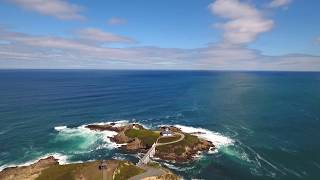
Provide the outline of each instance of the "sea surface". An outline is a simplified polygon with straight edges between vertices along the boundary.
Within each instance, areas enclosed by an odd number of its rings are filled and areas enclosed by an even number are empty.
[[[320,179],[320,73],[294,72],[234,72],[212,71],[148,71],[72,70],[0,70],[0,170],[6,167],[31,163],[42,157],[53,155],[59,159],[61,163],[81,162],[99,159],[126,159],[137,163],[139,155],[120,152],[108,138],[113,132],[95,132],[84,128],[85,124],[114,122],[123,123],[138,122],[149,128],[155,128],[160,125],[177,125],[186,131],[200,131],[205,132],[204,138],[211,140],[219,148],[215,151],[198,155],[193,162],[182,164],[170,162],[161,163],[186,179],[208,179],[212,180],[229,179],[257,180],[262,179]]]

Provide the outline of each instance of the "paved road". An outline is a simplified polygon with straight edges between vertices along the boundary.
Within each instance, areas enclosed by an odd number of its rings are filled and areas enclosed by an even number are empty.
[[[151,166],[143,165],[145,166],[141,166],[141,168],[145,170],[145,172],[136,176],[129,178],[129,180],[140,180],[147,177],[157,176],[161,176],[161,175],[166,173],[167,172],[160,168],[149,167]]]

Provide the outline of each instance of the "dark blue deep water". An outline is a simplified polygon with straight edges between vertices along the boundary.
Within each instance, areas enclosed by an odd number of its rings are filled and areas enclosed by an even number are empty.
[[[193,162],[186,164],[165,163],[169,168],[186,179],[289,179],[320,179],[320,73],[268,72],[232,72],[198,71],[117,71],[83,70],[0,70],[0,164],[1,168],[14,165],[29,163],[47,155],[54,155],[61,158],[62,162],[72,162],[108,158],[127,159],[137,162],[137,156],[130,154],[126,154],[114,148],[113,144],[108,141],[107,134],[91,132],[83,128],[84,124],[125,120],[131,122],[139,122],[149,127],[155,127],[161,124],[176,124],[196,128],[204,128],[214,135],[219,145],[218,152],[202,155]]]

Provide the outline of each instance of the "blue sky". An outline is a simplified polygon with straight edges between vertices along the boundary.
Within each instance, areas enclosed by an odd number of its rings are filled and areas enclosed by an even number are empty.
[[[2,0],[0,4],[0,68],[89,69],[202,69],[225,70],[281,70],[304,71],[320,71],[320,14],[318,10],[320,6],[320,1],[286,0],[183,0],[165,0],[161,1],[139,0],[132,1],[128,0],[73,1],[69,0]]]

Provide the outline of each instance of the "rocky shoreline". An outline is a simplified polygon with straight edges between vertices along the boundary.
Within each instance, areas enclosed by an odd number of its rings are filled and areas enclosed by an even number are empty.
[[[184,162],[192,161],[197,154],[217,148],[210,141],[197,137],[198,132],[187,133],[178,128],[173,126],[165,127],[161,127],[156,130],[151,130],[146,128],[139,124],[131,124],[121,125],[114,123],[107,124],[95,124],[87,125],[84,127],[94,131],[113,131],[118,133],[110,138],[111,141],[121,145],[120,148],[124,151],[134,153],[145,153],[157,140],[157,144],[155,152],[155,157],[164,160],[179,162],[183,163]],[[80,179],[86,177],[90,180],[94,174],[101,174],[97,169],[101,161],[86,162],[75,164],[59,165],[58,159],[57,159],[52,156],[40,160],[28,166],[12,167],[7,168],[0,172],[0,179],[12,180],[19,179],[33,180],[34,179],[44,179],[52,173],[57,174],[57,171],[73,178],[70,179]],[[119,163],[129,165],[133,168],[140,168],[129,162],[124,163],[124,162],[117,160],[108,160],[108,163],[111,164],[109,171],[115,171]],[[174,134],[169,137],[161,137],[160,132],[164,131],[165,128]],[[148,179],[162,179],[168,175],[164,174],[159,177],[151,177]],[[174,174],[169,173],[169,176],[178,179]],[[74,168],[71,172],[70,169]]]
[[[215,148],[212,142],[199,138],[195,136],[199,132],[189,133],[185,133],[180,129],[176,127],[172,126],[168,127],[161,127],[157,130],[150,130],[145,128],[139,124],[131,124],[119,126],[114,123],[99,125],[95,124],[91,125],[87,125],[86,128],[97,131],[114,131],[118,133],[118,134],[110,138],[110,140],[118,144],[123,144],[120,148],[123,150],[128,151],[134,153],[142,152],[146,152],[154,142],[151,143],[146,142],[148,137],[144,137],[143,134],[146,136],[153,135],[157,133],[160,138],[160,132],[164,130],[164,128],[168,128],[171,132],[176,133],[184,134],[185,138],[180,142],[175,143],[157,147],[156,150],[155,157],[159,158],[163,160],[168,160],[178,162],[187,162],[194,159],[195,155],[196,155],[202,152],[206,152]],[[135,131],[137,134],[132,135],[131,131]]]
[[[56,160],[53,156],[49,156],[49,157],[42,159],[30,165],[26,166],[22,166],[18,167],[19,166],[13,167],[9,167],[0,172],[0,179],[10,180],[23,179],[36,179],[41,173],[41,171],[51,166],[60,164],[59,163],[57,158]]]

